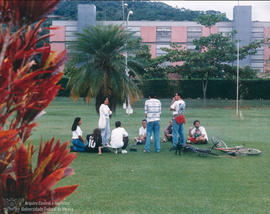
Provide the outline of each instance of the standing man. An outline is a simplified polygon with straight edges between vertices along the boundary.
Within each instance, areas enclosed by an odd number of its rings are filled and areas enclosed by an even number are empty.
[[[169,150],[175,150],[177,146],[179,138],[180,135],[180,142],[181,146],[184,146],[185,144],[185,139],[184,135],[183,124],[185,123],[184,112],[186,106],[184,101],[181,98],[180,94],[178,93],[176,93],[171,103],[170,110],[173,111],[173,128],[172,135],[173,147]],[[178,118],[182,118],[181,119],[179,122]]]
[[[146,143],[144,149],[145,149],[144,152],[150,152],[150,143],[151,139],[152,131],[154,132],[154,147],[156,152],[160,152],[160,138],[159,140],[160,134],[160,121],[161,107],[161,103],[158,99],[157,100],[153,94],[150,94],[149,99],[150,100],[146,100],[145,105],[145,113],[147,121],[147,126],[146,131],[147,129],[146,139]]]

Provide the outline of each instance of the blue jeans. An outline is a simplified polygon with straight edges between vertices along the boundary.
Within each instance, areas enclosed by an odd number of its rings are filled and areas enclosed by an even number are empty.
[[[146,143],[144,149],[147,151],[145,152],[150,152],[150,143],[151,139],[152,131],[154,132],[154,147],[156,152],[159,152],[160,150],[160,138],[159,140],[160,134],[160,121],[153,121],[151,122],[147,122],[147,128],[146,139]]]
[[[74,151],[81,152],[85,152],[85,149],[86,145],[79,139],[72,139],[73,149]]]
[[[174,120],[176,119],[173,119],[173,125],[172,136],[173,146],[176,147],[178,143],[179,137],[180,135],[180,143],[183,147],[186,143],[185,142],[184,131],[183,127],[183,123],[179,124]]]
[[[104,129],[101,129],[102,144],[105,146],[107,146],[110,136],[110,123],[109,118],[106,118],[106,125]]]

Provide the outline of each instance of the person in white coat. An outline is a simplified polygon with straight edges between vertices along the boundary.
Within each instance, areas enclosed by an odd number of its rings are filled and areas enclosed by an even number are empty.
[[[127,152],[126,147],[127,149],[128,143],[128,134],[126,130],[122,127],[121,126],[121,122],[116,120],[115,125],[116,128],[112,130],[110,145],[115,151],[116,155],[118,153],[118,149],[121,148],[122,148],[122,154],[126,154]]]
[[[102,143],[104,147],[107,147],[110,136],[110,116],[112,113],[108,105],[109,104],[109,100],[108,97],[105,97],[102,104],[101,105],[99,109],[99,114],[100,116],[98,124],[98,127],[101,129]]]

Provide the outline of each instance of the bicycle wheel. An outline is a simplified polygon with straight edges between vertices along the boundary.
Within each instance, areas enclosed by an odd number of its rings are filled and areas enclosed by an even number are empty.
[[[220,148],[222,148],[227,149],[228,147],[226,143],[219,137],[215,136],[213,136],[212,135],[211,140],[215,147]]]
[[[242,148],[238,150],[238,152],[243,154],[250,155],[258,155],[262,153],[260,150],[253,148]]]

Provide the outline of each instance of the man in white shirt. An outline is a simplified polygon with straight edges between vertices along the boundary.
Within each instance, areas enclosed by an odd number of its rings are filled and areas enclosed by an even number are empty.
[[[147,120],[147,126],[146,143],[144,149],[145,149],[144,152],[150,152],[150,143],[151,139],[152,131],[154,132],[154,147],[156,152],[160,152],[160,122],[161,106],[161,102],[157,99],[153,97],[156,97],[152,94],[150,94],[149,99],[150,100],[146,100],[145,105],[145,113]]]
[[[140,145],[145,144],[146,138],[146,126],[147,122],[144,118],[144,120],[142,120],[142,125],[139,129],[139,137],[135,137],[134,139],[137,145]]]
[[[170,106],[170,110],[173,111],[173,128],[172,135],[173,147],[169,150],[174,150],[176,149],[180,136],[180,144],[183,148],[184,147],[186,143],[185,141],[183,124],[185,123],[183,122],[179,124],[177,123],[176,118],[177,117],[181,115],[184,117],[184,111],[186,106],[179,93],[176,93],[175,96],[172,101]]]
[[[110,146],[115,149],[115,152],[117,155],[119,147],[120,148],[122,148],[122,154],[126,154],[127,152],[126,147],[127,149],[128,143],[128,134],[126,130],[122,127],[121,126],[121,122],[116,120],[115,125],[116,128],[112,130],[111,137]]]
[[[208,137],[205,128],[202,126],[200,126],[200,122],[199,120],[195,120],[193,123],[194,127],[191,127],[189,131],[189,137],[187,142],[190,143],[203,144],[207,144],[208,142]]]

